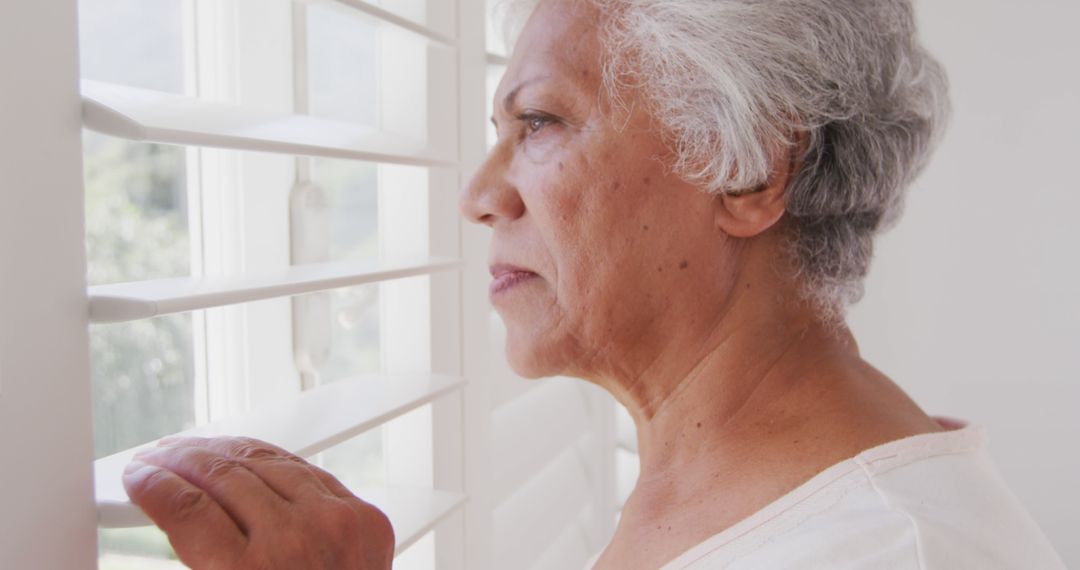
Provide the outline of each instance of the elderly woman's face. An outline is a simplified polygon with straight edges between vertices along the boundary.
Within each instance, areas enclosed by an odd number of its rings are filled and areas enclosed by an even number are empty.
[[[517,373],[530,377],[564,374],[587,377],[628,372],[645,366],[676,327],[702,326],[728,293],[732,244],[715,226],[713,198],[674,176],[665,165],[668,151],[640,100],[631,92],[614,108],[602,91],[599,16],[589,3],[570,0],[544,0],[524,29],[495,97],[494,119],[500,139],[462,196],[461,207],[466,218],[490,226],[494,232],[490,258],[493,276],[491,299],[506,324],[508,358]]]

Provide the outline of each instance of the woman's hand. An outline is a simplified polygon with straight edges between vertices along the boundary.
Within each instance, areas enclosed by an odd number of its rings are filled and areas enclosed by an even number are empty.
[[[261,441],[243,438],[166,438],[156,447],[139,452],[124,473],[124,483],[130,497],[167,535],[181,561],[195,569],[263,570],[284,569],[384,570],[391,568],[395,543],[392,525],[381,511],[351,494],[343,485],[326,472],[281,449]]]

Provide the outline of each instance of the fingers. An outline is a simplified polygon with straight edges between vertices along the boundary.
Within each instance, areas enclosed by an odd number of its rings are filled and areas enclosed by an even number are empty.
[[[188,438],[181,441],[183,445],[198,447],[239,462],[259,477],[280,496],[293,503],[298,502],[311,495],[331,495],[343,498],[355,498],[342,484],[329,474],[292,453],[266,442],[248,438]],[[171,441],[169,445],[182,445]]]
[[[281,449],[260,441],[242,438],[173,438],[160,442],[158,447],[139,453],[124,476],[129,495],[168,535],[181,559],[190,566],[200,568],[390,568],[394,550],[394,532],[391,523],[381,511],[352,495],[343,485],[326,472]]]
[[[329,491],[336,496],[343,498],[348,498],[360,500],[334,476],[316,465],[308,464],[308,467]]]
[[[277,493],[261,476],[253,472],[241,461],[203,447],[180,444],[146,449],[137,454],[135,460],[169,470],[206,493],[229,514],[243,533],[247,534],[254,525],[264,521],[273,524],[285,516],[283,512],[288,501]]]
[[[205,492],[169,470],[137,461],[133,461],[124,472],[123,480],[129,496],[167,535],[177,554],[186,565],[196,568],[224,568],[235,567],[233,562],[239,560],[247,545],[247,539],[233,520],[219,504]]]

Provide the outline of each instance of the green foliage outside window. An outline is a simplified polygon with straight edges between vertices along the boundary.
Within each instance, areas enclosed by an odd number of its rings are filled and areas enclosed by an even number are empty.
[[[89,133],[84,136],[88,281],[93,285],[190,275],[190,245],[187,222],[187,194],[185,150],[178,147],[133,143]],[[194,422],[194,371],[191,315],[179,315],[128,323],[91,326],[90,337],[94,422],[95,457],[102,457],[193,426]],[[105,570],[176,568],[175,556],[163,534],[155,528],[104,530],[100,533],[102,556],[99,567]]]

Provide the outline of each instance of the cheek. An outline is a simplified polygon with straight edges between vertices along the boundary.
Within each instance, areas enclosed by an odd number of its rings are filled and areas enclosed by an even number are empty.
[[[649,257],[648,242],[641,238],[641,226],[630,212],[622,212],[610,202],[605,207],[582,208],[582,214],[562,229],[563,233],[558,240],[558,276],[556,298],[568,334],[576,335],[579,344],[589,345],[605,341],[615,331],[622,328],[642,310],[643,290],[646,281],[641,274],[645,258]]]
[[[543,165],[561,160],[561,151],[565,146],[564,133],[560,132],[561,126],[552,124],[520,142],[523,154],[527,160],[534,164]]]
[[[661,234],[650,215],[654,175],[639,173],[640,167],[619,163],[615,154],[580,155],[553,157],[541,166],[526,160],[519,161],[516,171],[517,184],[535,232],[531,240],[545,277],[544,288],[536,290],[531,300],[522,299],[508,322],[507,354],[515,370],[522,375],[547,374],[572,365],[574,359],[588,353],[589,346],[607,342],[617,331],[633,327],[657,299],[647,293],[655,285],[653,276],[643,274],[646,270],[656,271],[657,243],[650,234]]]
[[[553,263],[561,301],[592,297],[603,292],[601,284],[629,268],[623,267],[629,260],[639,257],[647,243],[648,221],[642,221],[650,209],[642,190],[631,183],[631,178],[620,173],[625,166],[617,163],[610,157],[586,157],[556,162],[554,169],[549,169],[547,183],[538,186],[526,199],[527,207],[534,214],[537,226]]]

